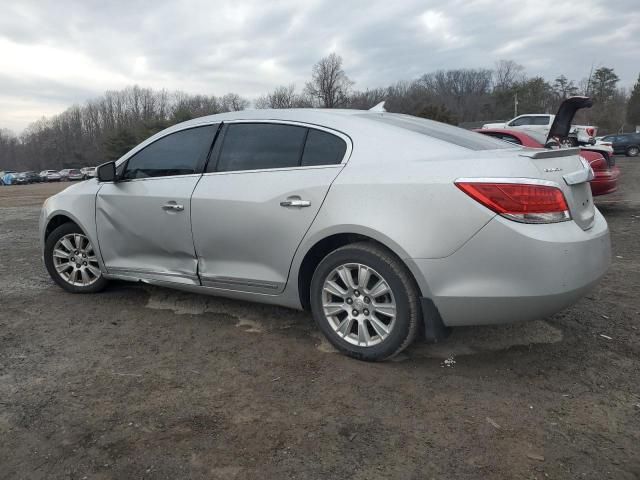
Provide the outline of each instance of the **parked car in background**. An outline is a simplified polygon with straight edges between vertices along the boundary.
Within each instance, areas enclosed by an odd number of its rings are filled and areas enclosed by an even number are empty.
[[[40,176],[36,172],[30,171],[18,173],[15,179],[15,184],[28,184],[40,182]]]
[[[78,169],[64,169],[59,172],[62,181],[74,181],[83,180],[83,176],[80,170]]]
[[[637,157],[640,153],[640,133],[630,133],[626,134],[617,134],[604,136],[599,143],[610,144],[612,147],[615,154],[623,154],[630,157]]]
[[[445,338],[448,327],[528,320],[548,316],[571,304],[596,285],[610,265],[610,244],[607,222],[594,206],[588,182],[594,174],[575,149],[553,150],[526,149],[442,123],[378,110],[283,109],[228,112],[175,125],[146,140],[118,160],[98,166],[98,182],[81,182],[46,200],[40,219],[40,235],[45,266],[55,283],[73,293],[98,292],[111,279],[147,282],[192,291],[311,310],[318,327],[337,349],[363,360],[382,360],[400,353],[421,331],[430,341]]]
[[[85,167],[80,169],[82,176],[83,179],[85,180],[90,178],[94,178],[96,175],[96,167]]]
[[[54,170],[45,170],[41,171],[39,175],[40,175],[41,181],[46,182],[61,181],[61,176],[59,172]]]
[[[615,162],[613,156],[608,155],[605,148],[600,149],[598,145],[591,147],[580,147],[580,155],[587,160],[594,172],[594,178],[590,181],[592,196],[598,196],[608,194],[617,190],[620,171]],[[545,148],[545,146],[528,134],[522,131],[503,129],[477,129],[476,132],[515,144],[531,148]]]
[[[497,129],[520,130],[533,135],[538,134],[545,137],[547,136],[555,119],[556,115],[546,114],[524,114],[516,117],[504,123],[490,123],[483,125],[482,129]],[[568,144],[574,146],[591,144],[595,143],[595,137],[597,133],[597,127],[593,126],[571,125],[569,132],[565,140]],[[576,98],[585,98],[583,97],[573,97]]]
[[[6,171],[0,171],[0,185],[10,185],[14,183],[15,176],[17,175],[17,171],[8,170],[4,170]]]

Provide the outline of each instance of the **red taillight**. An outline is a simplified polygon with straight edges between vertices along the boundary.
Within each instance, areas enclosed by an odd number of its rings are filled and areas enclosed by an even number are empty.
[[[593,137],[595,134],[595,129],[592,127],[587,127],[586,129],[586,133],[591,137]]]
[[[468,181],[457,181],[455,185],[472,198],[498,214],[515,221],[526,223],[551,223],[564,221],[570,219],[569,209],[563,193],[558,187],[546,185],[523,183],[499,183]]]

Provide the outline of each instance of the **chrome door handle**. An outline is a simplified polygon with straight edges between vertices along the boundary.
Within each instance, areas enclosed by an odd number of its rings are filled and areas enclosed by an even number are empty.
[[[288,199],[284,201],[280,202],[280,206],[285,207],[307,207],[311,206],[311,202],[307,200],[297,199],[291,198],[293,199]]]
[[[182,211],[184,210],[184,206],[179,204],[172,203],[168,203],[162,206],[163,210]]]

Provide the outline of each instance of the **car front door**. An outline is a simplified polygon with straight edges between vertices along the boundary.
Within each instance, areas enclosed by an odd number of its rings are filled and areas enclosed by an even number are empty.
[[[191,230],[191,212],[190,199],[201,174],[219,125],[215,124],[186,129],[164,136],[143,148],[128,159],[116,182],[103,184],[98,193],[96,204],[96,222],[100,250],[108,273],[139,278],[191,284],[199,284],[197,273],[197,263]]]
[[[225,124],[214,149],[207,170],[195,189],[192,199],[192,226],[202,284],[210,287],[270,294],[281,292],[285,287],[291,262],[297,248],[316,215],[332,183],[340,171],[351,149],[348,138],[338,133],[300,125],[277,123],[238,123]]]

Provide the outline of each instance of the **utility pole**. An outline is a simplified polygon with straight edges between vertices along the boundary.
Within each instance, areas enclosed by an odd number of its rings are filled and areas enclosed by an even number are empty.
[[[514,98],[514,118],[518,116],[518,96],[516,91]]]

